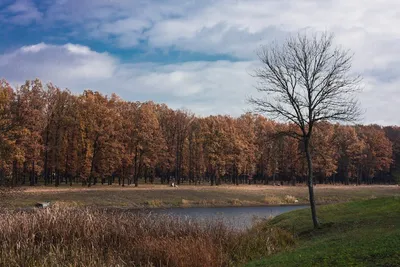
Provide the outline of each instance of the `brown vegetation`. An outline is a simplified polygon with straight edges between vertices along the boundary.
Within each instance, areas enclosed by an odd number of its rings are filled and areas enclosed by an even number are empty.
[[[109,211],[94,209],[60,206],[56,205],[49,209],[26,212],[20,212],[1,210],[0,223],[0,266],[153,266],[225,266],[234,265],[274,253],[283,249],[293,244],[294,239],[288,232],[274,228],[264,229],[260,226],[246,232],[239,232],[228,228],[219,222],[197,223],[192,221],[160,215],[156,217],[145,213],[138,213]]]
[[[0,80],[0,185],[29,185],[50,184],[57,186],[79,184],[89,186],[101,184],[117,184],[121,186],[143,183],[168,183],[173,180],[179,184],[243,184],[247,183],[272,184],[306,182],[307,162],[300,152],[304,149],[298,140],[276,134],[285,130],[296,131],[293,124],[276,122],[262,116],[247,113],[237,118],[226,116],[197,117],[185,110],[173,110],[162,104],[133,102],[124,101],[115,95],[107,96],[88,90],[76,96],[51,84],[44,85],[38,80],[28,81],[20,87],[14,88],[4,80]],[[400,166],[400,127],[360,126],[344,126],[321,121],[314,126],[313,141],[314,178],[316,183],[393,183]]]
[[[137,208],[146,207],[150,208],[159,207],[222,206],[244,206],[265,205],[296,204],[306,204],[308,200],[307,186],[275,186],[253,185],[222,185],[217,187],[181,185],[178,189],[162,185],[144,185],[138,188],[132,186],[126,187],[100,185],[92,188],[77,186],[41,187],[23,187],[16,191],[0,195],[0,207],[10,208],[31,207],[37,202],[45,201],[70,203],[70,205],[104,207]],[[316,185],[316,203],[322,204],[342,202],[388,196],[398,195],[400,190],[398,186],[371,185],[359,186],[346,186]]]

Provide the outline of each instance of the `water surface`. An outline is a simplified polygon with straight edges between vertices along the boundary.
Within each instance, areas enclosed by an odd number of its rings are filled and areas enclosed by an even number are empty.
[[[254,221],[258,219],[267,219],[286,212],[299,209],[307,208],[309,206],[303,205],[294,205],[290,206],[270,206],[248,207],[201,207],[181,208],[153,209],[152,214],[166,214],[182,218],[186,218],[198,221],[221,221],[229,226],[239,229],[245,229],[251,227]]]

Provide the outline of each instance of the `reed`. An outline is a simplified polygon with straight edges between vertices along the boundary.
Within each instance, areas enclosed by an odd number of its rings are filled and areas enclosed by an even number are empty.
[[[1,210],[0,223],[0,266],[157,266],[227,266],[236,264],[283,249],[288,245],[287,239],[292,237],[282,230],[276,231],[254,230],[243,232],[233,230],[219,222],[195,222],[188,219],[179,218],[168,215],[155,215],[144,212],[111,211],[102,209],[60,205],[55,205],[48,209],[18,212],[7,210]]]

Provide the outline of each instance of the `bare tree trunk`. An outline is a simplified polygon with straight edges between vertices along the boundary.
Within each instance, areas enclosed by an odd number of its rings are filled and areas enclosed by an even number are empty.
[[[138,170],[137,175],[135,179],[135,187],[138,187],[139,176],[141,175],[142,171],[143,164],[143,160],[142,158],[143,152],[140,151],[139,162],[138,166]]]
[[[68,180],[69,174],[68,167],[69,155],[68,150],[66,154],[65,167],[64,172],[65,182],[66,186],[68,184]],[[72,184],[72,179],[71,182]]]
[[[136,182],[138,178],[137,175],[138,177],[138,145],[137,143],[135,149],[134,164],[134,182],[136,187],[137,182]]]
[[[319,227],[319,223],[317,218],[315,200],[314,196],[313,179],[313,170],[312,159],[309,147],[309,139],[307,136],[304,141],[307,161],[308,171],[308,180],[309,198],[312,216],[312,217],[314,228],[318,228]]]
[[[26,160],[23,164],[23,178],[22,185],[25,185],[26,180],[27,168],[27,164]]]
[[[32,163],[31,178],[30,182],[30,186],[34,186],[35,184],[35,162],[33,159]]]
[[[55,185],[57,188],[60,184],[60,174],[58,169],[55,170],[56,176]]]
[[[48,125],[46,130],[45,147],[45,152],[44,169],[44,176],[45,184],[46,186],[49,182],[49,175],[48,158],[48,154],[49,136],[49,128],[50,126]]]
[[[18,176],[18,167],[17,162],[15,159],[13,162],[13,171],[11,185],[13,187],[15,186],[19,179]]]
[[[97,153],[98,143],[99,134],[94,141],[93,149],[93,153],[91,162],[91,166],[89,176],[88,187],[91,187],[92,183],[93,174],[95,162],[96,155]],[[95,185],[95,182],[94,183]]]
[[[122,168],[121,176],[122,180],[122,186],[125,187],[125,170],[126,169]]]

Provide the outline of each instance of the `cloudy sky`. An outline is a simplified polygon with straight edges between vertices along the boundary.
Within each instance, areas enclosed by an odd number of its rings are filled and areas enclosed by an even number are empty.
[[[335,42],[355,52],[353,70],[363,75],[363,92],[359,97],[364,113],[363,123],[395,124],[400,125],[400,29],[400,1],[392,0],[198,0],[0,0],[0,78],[4,77],[14,85],[21,84],[24,80],[38,78],[45,82],[51,81],[60,87],[67,88],[77,93],[87,89],[97,90],[107,94],[115,92],[127,100],[153,100],[177,108],[185,107],[200,115],[219,114],[239,115],[249,108],[245,97],[255,94],[255,80],[249,74],[258,62],[255,52],[260,45],[282,39],[299,30],[328,31],[335,33]]]

